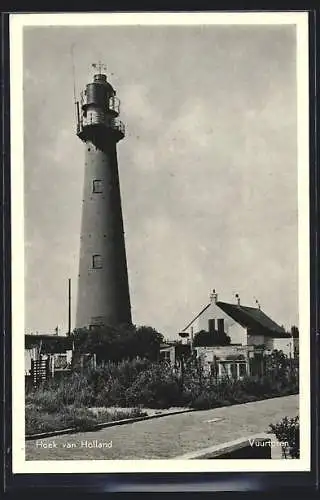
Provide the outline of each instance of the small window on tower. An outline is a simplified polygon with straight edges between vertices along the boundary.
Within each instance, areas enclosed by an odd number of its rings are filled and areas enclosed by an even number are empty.
[[[93,179],[93,193],[102,193],[103,191],[103,187],[102,180],[95,179],[94,181]]]
[[[102,256],[97,254],[95,255],[93,255],[92,261],[92,265],[93,269],[101,269],[102,267]]]
[[[89,326],[89,330],[91,331],[96,330],[103,327],[103,325],[101,324],[90,324]]]
[[[92,317],[91,319],[91,323],[89,326],[89,330],[91,330],[101,328],[104,326],[104,318],[100,316],[96,317]]]

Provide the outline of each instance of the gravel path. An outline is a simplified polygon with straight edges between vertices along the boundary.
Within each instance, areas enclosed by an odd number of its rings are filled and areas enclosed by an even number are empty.
[[[89,432],[58,436],[41,440],[26,442],[26,460],[95,460],[118,459],[158,459],[171,458],[197,450],[257,433],[266,432],[270,423],[275,423],[285,416],[292,417],[298,415],[299,395],[294,395],[285,397],[271,399],[216,409],[198,411],[175,415],[171,415],[148,421],[143,421]]]

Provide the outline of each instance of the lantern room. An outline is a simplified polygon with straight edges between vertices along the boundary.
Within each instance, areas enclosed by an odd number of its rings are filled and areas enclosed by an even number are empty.
[[[77,122],[77,135],[84,141],[92,139],[92,134],[97,135],[97,132],[101,138],[109,139],[113,139],[117,142],[123,138],[125,134],[125,129],[124,125],[118,118],[120,111],[120,102],[116,95],[116,91],[108,81],[106,74],[98,73],[93,76],[93,81],[87,84],[85,90],[80,93],[80,102],[76,102]],[[99,126],[100,132],[96,131]]]

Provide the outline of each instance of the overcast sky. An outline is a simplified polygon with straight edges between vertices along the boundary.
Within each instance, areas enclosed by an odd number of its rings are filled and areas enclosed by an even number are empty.
[[[133,320],[137,324],[150,324],[170,338],[183,328],[208,301],[210,289],[216,288],[220,300],[235,302],[234,294],[239,292],[242,304],[254,306],[254,297],[258,298],[264,311],[287,328],[298,322],[297,172],[295,26],[211,26],[44,27],[24,29],[25,195],[26,275],[26,330],[52,333],[57,324],[64,332],[67,327],[67,279],[72,277],[74,314],[76,305],[82,187],[84,168],[84,146],[75,134],[72,69],[70,47],[74,44],[77,92],[92,78],[91,64],[99,59],[107,64],[110,78],[121,101],[121,118],[127,126],[127,137],[117,145]]]

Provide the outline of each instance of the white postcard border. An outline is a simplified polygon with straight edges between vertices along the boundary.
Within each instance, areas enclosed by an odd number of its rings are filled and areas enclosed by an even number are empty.
[[[309,243],[309,86],[308,59],[308,12],[228,13],[209,13],[193,12],[189,13],[119,13],[106,14],[102,13],[50,14],[10,14],[10,64],[11,148],[11,213],[12,235],[12,423],[13,473],[74,473],[155,472],[205,472],[210,471],[237,472],[264,471],[310,471],[310,299],[309,282],[310,276]],[[294,24],[297,29],[297,79],[298,111],[298,177],[299,235],[299,306],[300,328],[300,401],[301,440],[300,459],[296,460],[195,460],[188,461],[164,460],[137,460],[25,461],[24,361],[24,186],[23,145],[23,27],[28,26],[73,26],[136,25],[148,25],[222,24],[235,25],[245,24],[262,25],[275,24],[279,25]]]

